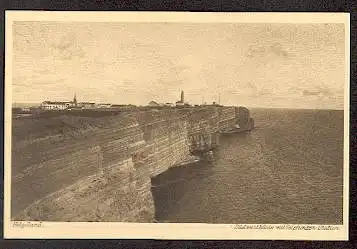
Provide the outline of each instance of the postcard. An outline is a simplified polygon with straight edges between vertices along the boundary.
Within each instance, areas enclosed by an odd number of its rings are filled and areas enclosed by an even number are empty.
[[[179,12],[131,12],[7,11],[5,39],[5,161],[4,238],[170,239],[291,240],[348,240],[349,174],[349,13],[201,13]]]

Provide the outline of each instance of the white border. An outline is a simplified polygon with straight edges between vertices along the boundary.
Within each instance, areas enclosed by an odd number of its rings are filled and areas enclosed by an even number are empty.
[[[5,11],[5,127],[4,166],[4,238],[64,238],[117,239],[210,239],[216,240],[220,239],[281,240],[348,240],[349,178],[349,98],[350,88],[349,84],[350,66],[350,17],[348,13],[206,13],[174,12],[85,12],[53,11]],[[87,22],[147,22],[234,23],[344,23],[346,28],[345,36],[346,44],[345,62],[346,72],[344,112],[344,186],[343,219],[343,226],[331,226],[335,230],[294,230],[300,225],[292,226],[287,229],[235,229],[235,225],[216,224],[142,223],[96,222],[24,222],[15,224],[23,226],[23,228],[16,227],[14,222],[10,222],[11,180],[11,116],[12,94],[12,25],[13,21],[46,21]],[[313,226],[305,225],[306,229]],[[27,227],[31,225],[39,227]]]

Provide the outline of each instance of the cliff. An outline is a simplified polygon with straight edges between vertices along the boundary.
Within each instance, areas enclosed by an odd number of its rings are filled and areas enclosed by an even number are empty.
[[[194,152],[209,150],[219,145],[219,131],[223,128],[231,127],[238,123],[243,126],[250,122],[249,111],[245,108],[207,106],[209,107],[153,109],[114,113],[108,113],[99,116],[88,113],[59,113],[14,119],[12,125],[12,208],[11,212],[13,220],[78,221],[116,221],[149,222],[153,219],[155,210],[151,190],[151,178],[189,158]]]

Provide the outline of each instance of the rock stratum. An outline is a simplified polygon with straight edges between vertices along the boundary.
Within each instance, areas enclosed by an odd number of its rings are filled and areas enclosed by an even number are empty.
[[[233,127],[237,124],[248,129],[251,121],[249,110],[243,107],[231,107],[210,106],[202,107],[136,110],[104,115],[65,112],[48,115],[39,115],[13,119],[12,124],[12,159],[11,214],[12,220],[51,221],[106,221],[129,222],[153,222],[155,210],[151,187],[151,178],[188,159],[196,152],[209,150],[219,145],[219,135],[221,129]]]

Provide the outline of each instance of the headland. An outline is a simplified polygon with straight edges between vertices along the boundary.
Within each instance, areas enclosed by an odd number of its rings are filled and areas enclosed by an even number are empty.
[[[44,111],[21,117],[12,119],[12,157],[11,212],[12,220],[73,221],[153,222],[155,209],[151,188],[151,178],[156,176],[171,168],[189,160],[194,155],[200,155],[213,150],[218,146],[221,133],[239,126],[240,131],[248,131],[255,127],[248,108],[231,106],[207,105],[208,106],[154,107],[136,107],[113,110],[74,110]]]

